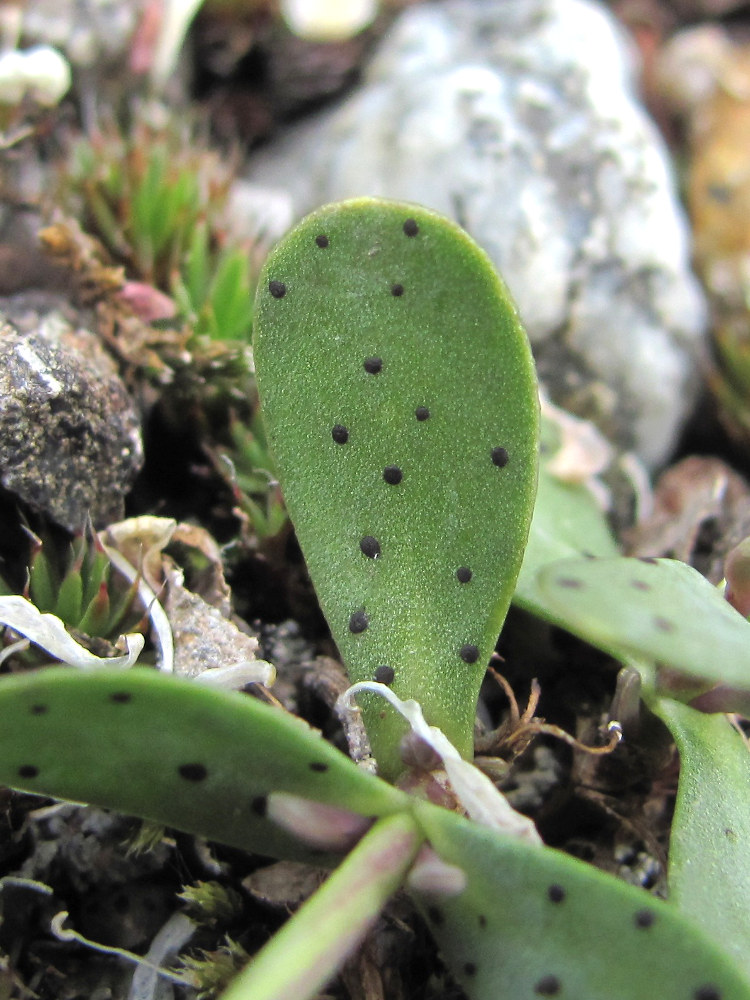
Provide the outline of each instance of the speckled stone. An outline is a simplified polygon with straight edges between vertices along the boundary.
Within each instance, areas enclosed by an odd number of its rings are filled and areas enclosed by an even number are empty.
[[[291,131],[251,163],[250,180],[288,190],[296,218],[324,202],[352,196],[377,195],[420,202],[457,219],[489,253],[505,277],[529,333],[541,375],[555,403],[592,420],[622,449],[634,449],[650,467],[664,462],[695,399],[706,312],[704,301],[689,267],[688,234],[663,141],[637,100],[633,47],[606,9],[587,0],[447,0],[410,7],[396,20],[366,72],[363,85],[336,108]]]
[[[20,296],[14,299],[0,299],[0,484],[30,506],[72,531],[81,528],[89,515],[97,529],[123,517],[125,497],[143,460],[140,424],[135,408],[111,361],[94,335],[76,327],[44,297]]]

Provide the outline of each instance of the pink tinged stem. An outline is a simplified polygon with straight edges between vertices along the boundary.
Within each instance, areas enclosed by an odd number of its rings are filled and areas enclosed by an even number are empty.
[[[379,820],[328,879],[260,952],[222,995],[221,1000],[302,1000],[315,996],[362,940],[379,915],[388,899],[402,884],[424,838],[412,816],[406,813],[399,813]]]

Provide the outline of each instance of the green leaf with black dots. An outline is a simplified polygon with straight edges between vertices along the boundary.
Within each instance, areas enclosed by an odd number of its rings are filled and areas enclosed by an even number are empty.
[[[400,811],[409,800],[403,793],[357,768],[351,761],[298,719],[248,696],[219,690],[145,669],[81,671],[59,667],[0,678],[0,783],[30,792],[97,805],[146,818],[227,844],[281,858],[309,856],[311,851],[264,816],[269,795],[281,792],[333,806],[369,817]]]
[[[680,753],[680,775],[670,838],[668,879],[670,903],[689,916],[730,953],[750,977],[750,906],[750,759],[750,753],[745,739],[726,715],[706,715],[672,699],[648,697],[648,705],[669,727]]]
[[[390,667],[397,695],[418,700],[429,723],[440,727],[465,756],[471,755],[474,716],[479,686],[507,611],[527,539],[536,484],[538,407],[535,373],[528,342],[506,290],[485,253],[455,224],[421,207],[365,198],[328,206],[307,217],[277,246],[265,265],[256,300],[254,353],[262,410],[286,502],[323,609],[353,681],[372,680],[379,668]],[[396,749],[404,725],[387,707],[363,697],[366,726],[382,771],[392,776],[401,769]]]
[[[750,623],[730,605],[712,585],[693,568],[677,560],[617,557],[608,559],[567,559],[547,566],[538,574],[538,583],[555,622],[594,645],[622,659],[633,657],[671,670],[656,671],[657,688],[682,700],[690,700],[714,683],[725,688],[723,700],[712,710],[750,711],[750,673],[748,669],[750,642]],[[674,674],[682,678],[676,684]],[[685,684],[685,678],[696,683]]]
[[[471,1000],[535,1000],[546,997],[574,1000],[749,1000],[750,985],[728,956],[700,929],[669,904],[561,852],[522,843],[423,802],[415,804],[415,816],[441,859],[464,870],[467,888],[455,897],[411,889],[440,947],[444,960]]]

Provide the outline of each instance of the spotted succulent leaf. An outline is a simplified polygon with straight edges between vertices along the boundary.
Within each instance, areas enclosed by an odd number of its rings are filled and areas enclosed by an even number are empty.
[[[707,715],[671,699],[657,698],[648,702],[669,727],[680,752],[680,778],[669,847],[669,876],[670,902],[700,925],[730,953],[746,975],[750,977],[750,956],[747,945],[750,940],[750,910],[747,904],[750,894],[750,755],[744,738],[725,715]]]
[[[595,560],[568,559],[548,566],[539,573],[536,586],[542,602],[533,610],[627,662],[633,657],[644,682],[644,697],[650,709],[664,721],[676,742],[680,756],[680,780],[670,838],[669,865],[670,901],[732,953],[746,973],[750,974],[746,948],[750,927],[745,901],[750,890],[750,810],[747,793],[750,782],[750,755],[743,739],[723,715],[706,715],[675,699],[693,697],[705,710],[747,710],[750,703],[750,683],[747,673],[747,651],[750,646],[750,625],[707,580],[686,564],[669,559],[647,560],[621,557]],[[669,697],[654,693],[656,682]]]
[[[749,1000],[750,986],[731,960],[694,924],[665,902],[556,850],[540,848],[500,835],[426,803],[417,803],[414,811],[433,848],[445,862],[461,867],[467,876],[466,889],[456,895],[413,892],[441,949],[443,957],[470,1000],[490,1000],[553,997],[581,1000],[643,1000],[646,996],[667,1000]]]
[[[305,855],[301,843],[266,817],[270,795],[281,793],[310,799],[369,817],[399,811],[409,799],[402,793],[361,770],[298,719],[248,696],[221,691],[145,669],[122,671],[103,669],[89,674],[65,668],[50,668],[2,678],[0,682],[0,783],[31,792],[98,805],[156,821],[238,847],[281,858]]]
[[[263,414],[286,502],[324,613],[353,681],[372,680],[380,666],[393,671],[392,686],[400,697],[419,700],[429,724],[440,727],[465,756],[470,754],[478,688],[508,608],[529,528],[536,480],[538,407],[534,369],[528,343],[508,294],[487,257],[454,223],[417,206],[364,198],[328,206],[307,217],[276,248],[265,265],[256,300],[254,354]],[[391,711],[372,701],[363,706],[367,728],[383,772],[393,774],[401,768],[395,750],[404,726]]]
[[[736,709],[723,703],[718,711],[740,710],[750,705],[750,674],[748,670],[748,650],[750,646],[750,623],[730,605],[712,585],[693,568],[677,560],[618,557],[607,559],[570,559],[551,564],[540,571],[537,581],[553,616],[570,631],[619,658],[633,657],[671,669],[657,674],[657,680],[666,691],[687,699],[695,696],[708,685],[719,684],[727,689],[727,698],[735,697]],[[675,674],[683,679],[678,686],[674,683]],[[684,686],[685,678],[695,682]]]

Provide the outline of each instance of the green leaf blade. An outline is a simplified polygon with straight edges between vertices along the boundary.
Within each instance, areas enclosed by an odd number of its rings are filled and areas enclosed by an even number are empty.
[[[353,681],[371,680],[380,664],[395,669],[394,689],[401,698],[417,698],[429,722],[443,729],[464,755],[470,755],[477,691],[507,610],[528,533],[536,482],[538,413],[535,376],[529,347],[506,291],[484,253],[455,225],[417,206],[361,199],[324,208],[305,219],[270,256],[261,279],[257,300],[254,351],[263,412],[284,495],[324,611]],[[399,771],[395,750],[402,725],[379,705],[364,712],[376,756],[387,773]],[[462,583],[456,573],[468,568],[471,578]]]
[[[699,925],[733,955],[739,966],[750,976],[750,907],[750,761],[750,749],[725,715],[708,716],[671,699],[657,698],[648,702],[669,727],[680,753],[680,776],[669,850],[669,879],[670,901]]]
[[[276,857],[298,857],[305,852],[295,840],[265,818],[265,803],[269,794],[283,792],[335,806],[365,816],[385,815],[403,809],[405,795],[361,770],[298,719],[247,696],[217,690],[145,669],[84,671],[52,668],[4,678],[0,682],[0,782],[26,791],[93,804],[153,820],[224,843]]]
[[[546,567],[539,574],[538,583],[556,619],[568,630],[621,659],[634,658],[667,666],[697,681],[722,684],[744,694],[746,703],[750,687],[750,624],[693,568],[677,560],[618,557],[610,559],[564,560]]]
[[[726,955],[702,931],[670,905],[556,850],[528,845],[421,802],[414,810],[431,844],[443,860],[462,868],[467,876],[467,889],[455,898],[443,898],[425,893],[415,894],[446,961],[470,1000],[534,1000],[543,996],[595,1000],[749,1000],[750,985]]]

